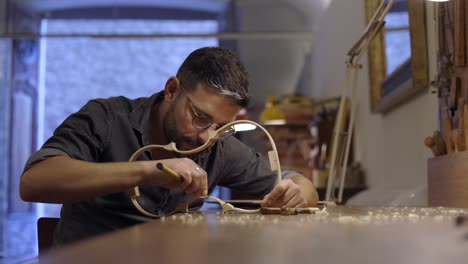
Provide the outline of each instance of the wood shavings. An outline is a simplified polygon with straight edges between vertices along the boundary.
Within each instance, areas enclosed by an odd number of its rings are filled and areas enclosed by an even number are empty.
[[[461,215],[468,216],[468,210],[458,209],[432,208],[389,207],[370,208],[336,207],[329,208],[325,207],[314,214],[280,215],[282,214],[271,215],[253,214],[224,214],[220,212],[205,213],[201,212],[194,212],[187,214],[179,214],[168,217],[161,218],[161,223],[166,224],[181,223],[185,225],[192,226],[209,225],[211,221],[216,221],[218,224],[227,228],[239,226],[254,230],[260,229],[264,226],[270,224],[276,225],[287,228],[302,228],[314,224],[319,224],[358,225],[382,225],[405,224],[417,224],[421,222],[429,222],[437,224],[453,224],[456,218]],[[207,214],[213,217],[206,217]]]

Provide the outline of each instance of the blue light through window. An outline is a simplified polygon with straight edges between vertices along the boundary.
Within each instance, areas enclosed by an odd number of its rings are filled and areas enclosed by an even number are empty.
[[[409,30],[409,17],[407,11],[403,11],[401,12],[390,12],[385,18],[386,22],[385,27],[386,32],[385,33],[386,60],[387,62],[387,75],[395,71],[396,68],[401,65],[407,60],[411,57],[410,33]]]

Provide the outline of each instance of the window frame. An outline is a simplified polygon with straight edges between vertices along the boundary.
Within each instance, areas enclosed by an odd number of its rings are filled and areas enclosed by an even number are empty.
[[[429,85],[428,59],[427,52],[426,18],[425,5],[424,1],[418,0],[408,0],[407,5],[409,16],[409,22],[411,45],[411,55],[410,59],[397,68],[395,71],[388,75],[386,73],[386,57],[384,37],[384,33],[379,34],[369,48],[369,70],[370,92],[370,106],[373,113],[385,114],[413,98],[417,95],[428,89]],[[371,0],[366,0],[366,14],[368,22],[376,9],[379,1]],[[396,4],[401,7],[401,5],[406,4],[405,1],[398,1]],[[384,88],[391,91],[389,94],[383,94]]]

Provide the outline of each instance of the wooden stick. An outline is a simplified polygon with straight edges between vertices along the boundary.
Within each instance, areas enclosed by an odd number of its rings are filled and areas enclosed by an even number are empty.
[[[459,143],[460,145],[459,138],[459,134],[458,129],[455,129],[451,131],[451,139],[453,144],[454,152],[459,152]]]
[[[450,154],[453,152],[453,145],[451,139],[451,134],[452,130],[451,125],[451,121],[449,117],[445,116],[443,124],[444,128],[444,134],[443,138],[445,142],[446,146],[447,153]]]
[[[465,148],[468,149],[468,104],[465,103],[463,107],[463,111],[464,127],[462,128],[464,131],[464,136]]]
[[[450,154],[452,153],[451,134],[452,127],[448,104],[445,99],[444,97],[440,99],[441,118],[442,124],[442,137],[445,143],[447,153]]]
[[[451,79],[450,96],[450,104],[448,107],[451,109],[455,109],[457,103],[457,99],[459,96],[459,90],[458,92],[460,85],[460,78],[456,77],[452,77]]]
[[[282,211],[281,208],[275,207],[261,207],[260,209],[260,213],[263,214],[281,214]]]
[[[320,209],[316,207],[298,208],[287,208],[281,207],[283,208],[273,207],[261,207],[260,209],[260,213],[269,215],[270,214],[292,215],[303,214],[313,214],[316,212],[320,211]]]
[[[459,141],[459,147],[460,151],[462,151],[466,150],[465,133],[465,128],[464,130],[465,125],[464,120],[465,119],[464,112],[465,100],[464,98],[460,98],[458,101],[458,107],[457,111],[458,115],[458,121]]]
[[[433,136],[433,140],[437,148],[439,153],[442,155],[447,154],[446,145],[439,131],[434,131]]]
[[[465,47],[466,43],[465,36],[465,0],[455,0],[453,5],[454,19],[454,67],[462,67],[466,65],[466,60]]]
[[[183,181],[183,179],[177,172],[170,168],[166,166],[165,166],[161,163],[157,163],[156,166],[158,169],[170,175],[175,177],[179,183]]]

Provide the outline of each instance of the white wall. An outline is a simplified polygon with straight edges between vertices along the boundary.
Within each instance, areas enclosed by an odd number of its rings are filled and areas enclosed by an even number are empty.
[[[360,74],[355,136],[355,158],[362,163],[367,173],[368,186],[375,190],[393,190],[414,189],[427,186],[427,175],[426,162],[431,153],[423,144],[423,139],[437,129],[437,98],[429,90],[406,104],[385,115],[370,113],[369,100],[368,64],[367,57],[363,57],[362,62],[364,67]],[[313,55],[313,85],[311,93],[316,96],[324,96],[341,94],[341,88],[344,84],[345,54],[365,28],[365,14],[363,1],[333,0],[327,11],[322,15],[317,27]],[[433,30],[429,29],[429,40],[431,65],[430,78],[434,76],[434,42]],[[432,17],[433,8],[427,8],[427,17],[429,25],[433,25]]]
[[[265,39],[247,40],[243,39],[238,42],[238,48],[242,60],[245,64],[250,74],[252,104],[257,104],[263,106],[267,95],[273,95],[277,96],[295,93],[305,60],[305,56],[311,49],[312,41],[305,39],[294,38],[292,39]],[[274,32],[278,33],[289,32],[310,32],[307,14],[301,10],[290,4],[288,0],[243,0],[235,2],[239,23],[238,28],[239,32]]]

